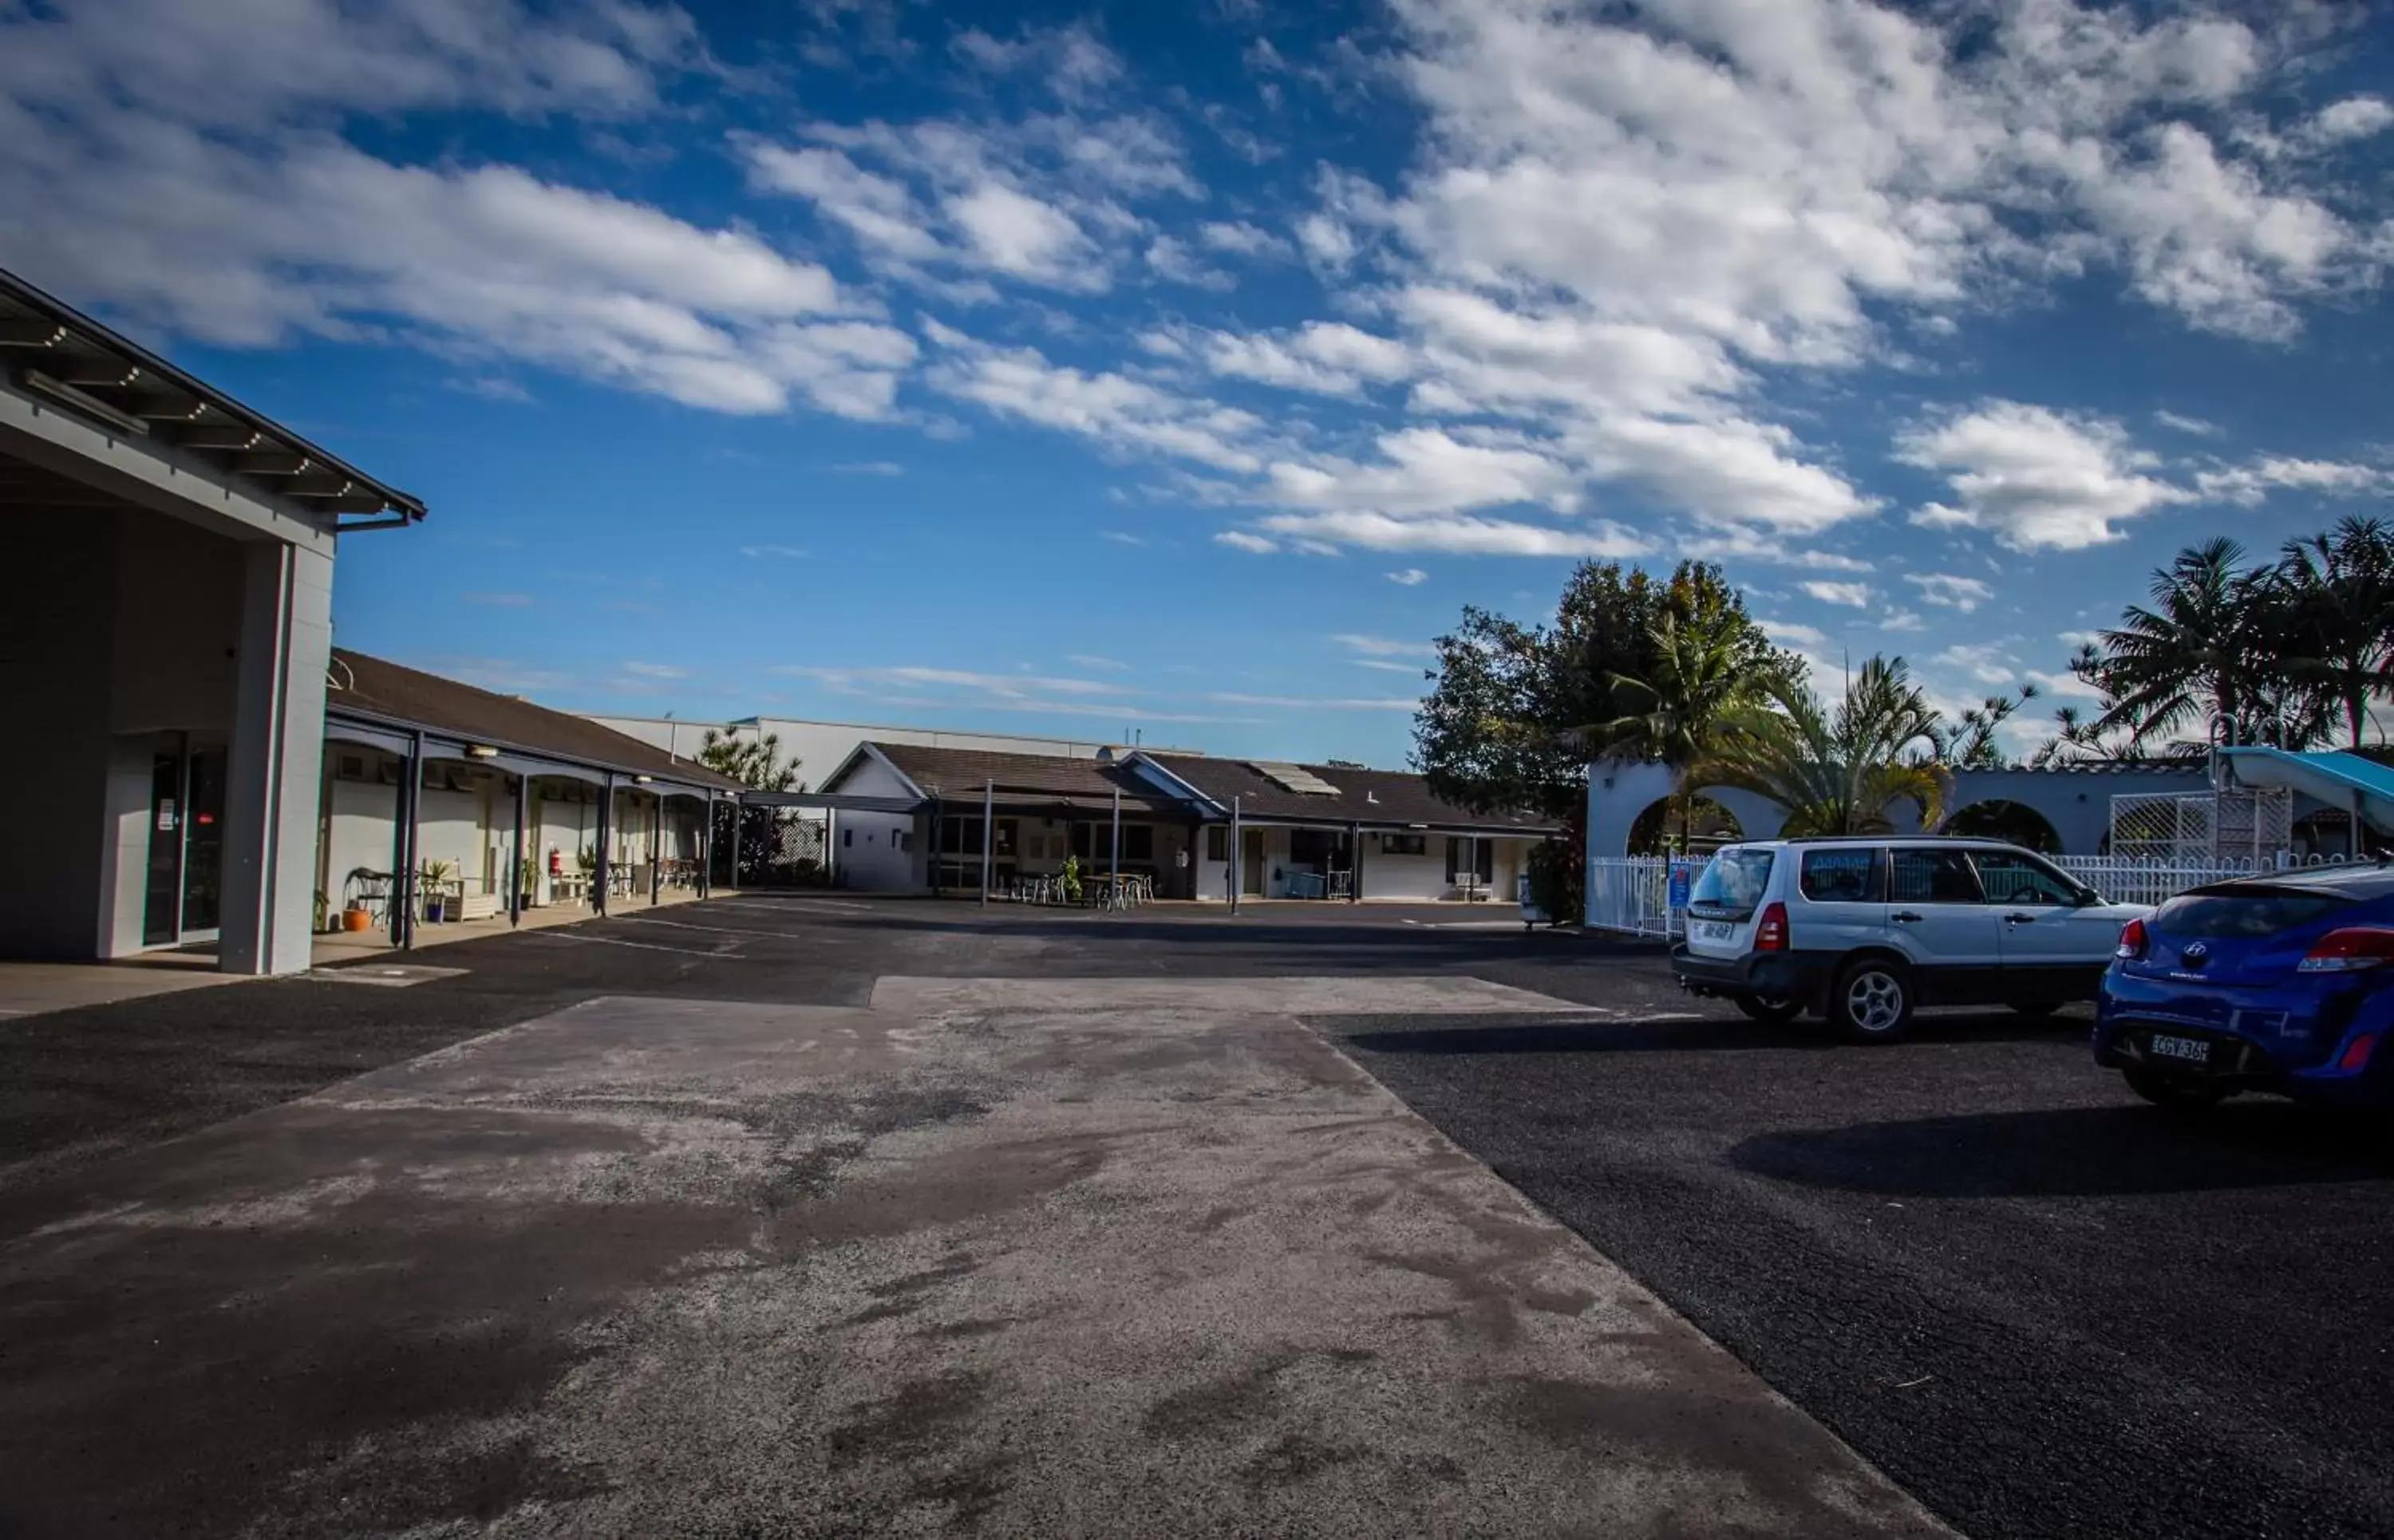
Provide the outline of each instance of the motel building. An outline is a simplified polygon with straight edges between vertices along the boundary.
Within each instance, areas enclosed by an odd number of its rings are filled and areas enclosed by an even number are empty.
[[[1115,869],[1114,830],[1120,827],[1120,870],[1152,878],[1159,898],[1206,901],[1244,898],[1414,902],[1489,899],[1510,902],[1531,849],[1560,830],[1526,815],[1480,816],[1431,796],[1422,777],[1409,773],[1139,750],[1112,751],[1088,758],[971,751],[888,741],[862,744],[808,802],[829,809],[831,853],[840,885],[855,890],[978,894],[983,883],[985,830],[991,831],[986,864],[993,891],[1012,894],[1024,880],[1059,874],[1069,857],[1087,877]]]
[[[331,600],[337,550],[349,537],[394,538],[425,517],[425,506],[3,270],[0,274],[0,513],[20,559],[0,621],[0,719],[37,725],[39,751],[0,755],[0,795],[42,815],[9,820],[0,872],[0,958],[116,959],[159,950],[211,951],[220,970],[261,975],[307,969],[316,936],[353,902],[400,945],[426,915],[520,914],[528,903],[656,902],[679,885],[705,886],[703,835],[711,804],[736,788],[687,760],[575,717],[332,647]],[[446,869],[437,884],[419,875],[433,862]]]

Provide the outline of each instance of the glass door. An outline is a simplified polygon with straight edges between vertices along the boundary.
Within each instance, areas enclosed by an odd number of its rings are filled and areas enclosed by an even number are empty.
[[[178,737],[163,743],[154,752],[151,803],[150,812],[143,934],[143,944],[154,946],[174,944],[179,933],[182,865],[183,782],[184,753]]]
[[[222,744],[193,744],[186,755],[186,817],[183,829],[182,901],[179,940],[190,941],[212,938],[220,926],[222,844],[228,753]]]

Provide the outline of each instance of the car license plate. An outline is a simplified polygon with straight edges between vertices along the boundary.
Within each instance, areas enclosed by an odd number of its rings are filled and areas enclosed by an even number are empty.
[[[1734,939],[1736,928],[1733,924],[1722,922],[1697,922],[1694,932],[1697,939],[1715,941],[1726,941]]]
[[[2198,1067],[2207,1067],[2212,1045],[2206,1040],[2163,1033],[2153,1033],[2149,1039],[2147,1052],[2151,1057],[2177,1061]]]

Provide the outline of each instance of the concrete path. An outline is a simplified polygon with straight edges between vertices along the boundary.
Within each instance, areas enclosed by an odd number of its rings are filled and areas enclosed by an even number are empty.
[[[989,1532],[1009,1533],[1940,1534],[1937,1524],[1835,1439],[1361,1073],[1291,1012],[1521,1013],[1577,1007],[1465,978],[880,981],[871,1009],[626,996],[596,999],[0,1200],[0,1533],[625,1535]]]

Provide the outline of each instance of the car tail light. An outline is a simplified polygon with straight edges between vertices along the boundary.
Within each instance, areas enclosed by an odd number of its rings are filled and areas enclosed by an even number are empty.
[[[2308,973],[2363,971],[2394,963],[2394,928],[2376,927],[2348,927],[2332,931],[2316,942],[2298,965],[2298,971]]]
[[[2116,957],[2125,959],[2140,959],[2146,954],[2148,941],[2147,928],[2142,917],[2129,920],[2122,930],[2114,954]]]
[[[1788,915],[1783,902],[1773,902],[1761,912],[1754,941],[1754,950],[1760,952],[1782,952],[1788,950],[1790,945]]]
[[[2357,1035],[2348,1046],[2339,1060],[2338,1069],[2348,1073],[2359,1071],[2365,1067],[2378,1039],[2378,1033],[2368,1033]]]

